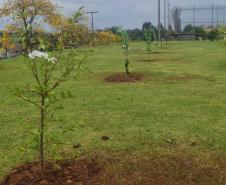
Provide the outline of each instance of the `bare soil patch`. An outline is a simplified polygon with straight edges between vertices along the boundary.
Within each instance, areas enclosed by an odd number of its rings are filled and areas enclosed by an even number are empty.
[[[140,60],[140,62],[149,63],[162,62],[163,60],[159,58],[154,58],[150,59],[144,59]]]
[[[55,164],[49,163],[46,169],[45,177],[41,178],[38,162],[24,164],[12,170],[6,178],[0,184],[1,185],[121,185],[119,184],[128,185],[202,185],[226,185],[226,164],[223,160],[212,158],[206,158],[203,156],[194,156],[182,154],[170,154],[163,156],[143,156],[141,157],[132,155],[128,157],[116,157],[108,156],[92,159],[94,160],[79,160],[75,161],[71,160],[67,161],[60,161]]]
[[[128,74],[124,73],[115,73],[110,75],[106,77],[105,76],[105,81],[111,83],[122,83],[124,82],[133,83],[137,82],[142,81],[145,79],[145,75],[144,74],[132,73]]]
[[[200,159],[195,157],[180,155],[172,156],[174,155],[170,156],[159,158],[158,157],[137,159],[133,158],[128,160],[122,161],[120,165],[116,164],[112,164],[109,171],[114,174],[114,178],[112,178],[112,184],[117,185],[117,184],[134,185],[203,185],[226,185],[226,175],[225,162],[224,164],[219,161],[206,161],[206,163]]]
[[[0,185],[71,185],[84,185],[89,184],[91,185],[93,180],[95,181],[95,176],[101,175],[100,174],[101,169],[94,160],[89,161],[83,160],[77,161],[69,160],[64,161],[60,161],[55,163],[50,163],[46,164],[46,167],[44,176],[43,178],[40,171],[40,167],[38,162],[27,163],[20,166],[14,169],[10,172],[8,176],[7,175],[1,183],[0,181]]]

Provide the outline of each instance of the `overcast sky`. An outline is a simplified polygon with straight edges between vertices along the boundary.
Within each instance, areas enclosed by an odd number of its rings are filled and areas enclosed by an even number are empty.
[[[95,27],[100,28],[115,26],[123,26],[126,28],[132,28],[141,27],[142,23],[146,21],[150,21],[154,24],[158,23],[157,22],[157,0],[51,0],[64,8],[60,9],[64,14],[70,15],[80,7],[85,5],[86,10],[89,11],[91,10],[100,12],[95,17]],[[175,6],[186,7],[184,8],[191,7],[194,5],[199,6],[211,6],[211,4],[220,5],[226,5],[226,0],[170,0],[171,7]],[[183,20],[190,21],[192,20],[192,11],[191,14],[186,14],[182,15]],[[226,19],[226,10],[221,11],[220,19]],[[202,15],[206,18],[207,16],[208,12]],[[162,4],[162,11],[163,9],[163,4],[164,0],[161,0]],[[201,13],[200,16],[198,14],[197,17],[201,17]],[[1,3],[4,0],[0,0]]]
[[[131,28],[140,27],[144,21],[150,21],[156,24],[157,20],[157,0],[54,0],[57,4],[64,7],[63,12],[67,14],[70,14],[81,6],[85,6],[88,11],[92,10],[100,12],[95,17],[95,27],[100,28],[108,27],[116,25],[124,26],[126,28]],[[211,4],[220,5],[226,5],[226,0],[170,0],[171,7],[175,6],[186,7],[192,7],[193,5],[200,6],[211,6]],[[192,20],[191,15],[185,15],[186,21]],[[220,13],[226,15],[226,9],[225,12]],[[223,15],[221,15],[220,18],[223,19]],[[161,0],[163,6],[163,0]]]

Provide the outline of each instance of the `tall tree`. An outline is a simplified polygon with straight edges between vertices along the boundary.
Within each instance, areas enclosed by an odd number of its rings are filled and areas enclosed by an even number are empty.
[[[84,7],[81,7],[74,13],[72,17],[67,18],[62,16],[56,20],[55,21],[54,26],[56,30],[56,35],[59,36],[59,35],[63,36],[63,42],[65,46],[74,47],[76,47],[84,45],[88,45],[91,41],[92,40],[90,31],[89,30],[87,24],[87,18],[85,12]]]
[[[136,40],[137,41],[139,40],[143,40],[143,35],[142,30],[141,30],[138,28],[134,29],[131,29],[127,30],[128,34],[130,39],[134,41]]]
[[[156,27],[150,22],[144,22],[142,26],[142,30],[143,36],[145,34],[145,30],[150,29],[152,29],[155,33],[156,37],[158,37],[158,32],[157,27]]]
[[[34,29],[41,25],[41,21],[43,21],[43,24],[47,24],[54,25],[55,20],[57,19],[59,15],[57,12],[57,6],[53,4],[50,0],[5,0],[3,4],[0,8],[0,16],[3,17],[8,17],[12,20],[12,24],[17,28],[17,30],[21,35],[24,50],[26,54],[30,52],[33,48],[32,41],[34,37]]]

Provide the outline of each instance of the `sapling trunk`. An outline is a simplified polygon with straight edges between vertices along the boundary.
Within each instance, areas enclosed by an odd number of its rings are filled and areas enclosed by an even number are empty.
[[[44,173],[45,166],[44,162],[45,160],[44,145],[44,133],[45,121],[45,117],[46,115],[44,107],[45,107],[45,97],[43,94],[41,97],[41,103],[42,107],[41,105],[40,118],[40,146],[39,150],[40,154],[40,162],[41,172]]]
[[[129,61],[128,57],[126,57],[125,66],[127,76],[129,73]]]
[[[150,59],[152,48],[153,41],[156,40],[156,36],[155,31],[150,25],[149,27],[145,28],[144,32],[144,36],[146,45],[146,50],[148,58],[148,61],[150,61]]]
[[[148,53],[148,61],[150,61],[150,50]]]
[[[125,71],[127,75],[130,73],[129,70],[129,37],[127,32],[120,29],[117,31],[120,33],[122,41],[122,48],[124,53],[125,59]]]

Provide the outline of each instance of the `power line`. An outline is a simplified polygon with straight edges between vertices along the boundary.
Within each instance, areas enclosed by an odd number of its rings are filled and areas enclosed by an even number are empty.
[[[195,24],[203,23],[204,24],[213,23],[212,22],[212,21],[196,21]],[[192,21],[193,22],[189,21],[191,22],[187,21],[182,22],[185,24],[190,24],[194,22]],[[217,23],[217,21],[216,21],[213,22],[214,23]],[[224,22],[226,21],[222,21],[220,22]]]
[[[211,7],[195,7],[196,10],[208,10],[212,9],[212,6],[213,6],[214,11],[216,9],[220,9],[218,10],[222,9],[226,9],[226,6],[216,6],[211,5]],[[183,11],[188,11],[193,10],[193,6],[192,8],[182,8]]]

